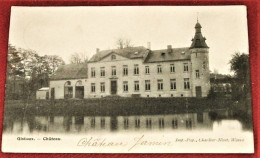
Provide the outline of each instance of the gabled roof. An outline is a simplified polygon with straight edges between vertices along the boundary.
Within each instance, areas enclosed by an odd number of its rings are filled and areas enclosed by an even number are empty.
[[[97,62],[101,60],[111,54],[114,53],[119,55],[130,59],[139,58],[143,58],[144,54],[148,51],[145,47],[141,46],[137,47],[130,47],[121,49],[117,49],[105,50],[97,52],[89,61],[90,62]]]
[[[64,65],[60,66],[56,72],[55,72],[53,76],[51,76],[50,80],[58,80],[73,79],[77,79],[88,78],[88,69],[87,64],[67,64],[69,65]]]
[[[168,49],[158,50],[151,51],[148,55],[144,61],[144,62],[148,63],[157,62],[176,61],[181,60],[189,60],[190,58],[190,52],[188,47],[186,48],[175,48],[171,49],[171,52],[168,51]]]

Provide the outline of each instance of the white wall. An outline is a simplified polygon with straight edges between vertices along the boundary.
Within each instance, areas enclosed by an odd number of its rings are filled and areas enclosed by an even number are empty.
[[[87,84],[86,93],[86,97],[89,98],[94,97],[98,97],[110,95],[111,88],[110,83],[113,78],[111,74],[111,67],[116,66],[116,70],[117,76],[113,79],[117,80],[117,95],[127,97],[133,94],[141,94],[142,97],[147,97],[148,94],[150,98],[151,97],[158,97],[160,93],[161,97],[171,97],[171,93],[175,97],[181,97],[182,94],[185,98],[186,97],[192,96],[191,90],[184,90],[184,78],[191,78],[191,72],[183,72],[183,63],[189,63],[189,71],[192,63],[189,60],[183,61],[152,63],[143,63],[142,59],[131,60],[117,55],[117,60],[111,62],[111,56],[107,57],[101,61],[94,63],[89,63],[88,68],[88,73],[89,78]],[[170,79],[176,79],[177,85],[177,90],[170,90]],[[163,84],[164,89],[161,91],[157,91],[157,80],[162,78],[164,86]],[[145,80],[150,80],[151,86],[151,91],[145,91]],[[139,85],[140,89],[138,93],[134,91],[134,81],[139,81]],[[128,76],[123,76],[123,65],[128,65]],[[128,92],[123,92],[123,81],[128,81]],[[134,75],[134,67],[135,63],[139,65],[139,75]],[[105,73],[106,73],[105,77],[100,77],[100,67],[105,67]],[[101,81],[105,83],[105,93],[101,93],[100,89],[100,85]],[[91,83],[95,83],[96,87],[96,92],[92,94],[90,87]],[[175,73],[170,73],[170,64],[175,64]],[[162,74],[157,74],[157,65],[162,65]],[[95,78],[91,77],[91,68],[95,68],[96,74]],[[145,66],[149,66],[150,70],[150,74],[148,75],[145,74]]]
[[[71,84],[73,88],[73,98],[75,98],[75,85],[77,81],[81,80],[83,85],[84,85],[84,90],[86,89],[85,87],[87,80],[88,79],[80,79],[74,80],[76,79],[73,79],[69,80],[51,80],[50,83],[50,87],[49,94],[51,99],[51,89],[54,88],[55,88],[55,99],[64,99],[64,85],[67,81],[71,81]],[[85,92],[84,95],[86,95]]]
[[[36,99],[46,99],[46,96],[48,91],[39,91],[39,89],[36,93]]]
[[[55,99],[64,99],[64,85],[66,81],[71,81],[73,88],[73,98],[75,98],[75,85],[77,81],[81,80],[84,86],[84,98],[95,98],[103,97],[111,95],[111,80],[117,80],[117,95],[124,97],[129,97],[133,94],[139,94],[143,97],[159,97],[159,95],[162,97],[195,97],[196,95],[195,86],[202,86],[202,96],[206,97],[210,88],[209,76],[208,59],[208,54],[203,53],[206,55],[199,54],[198,58],[194,58],[194,53],[191,57],[192,62],[189,60],[166,62],[147,63],[143,63],[143,60],[139,58],[137,59],[129,59],[116,54],[116,60],[111,61],[111,54],[102,60],[98,62],[90,63],[88,65],[88,79],[68,80],[60,80],[50,81],[50,97],[51,95],[51,88],[55,88]],[[170,79],[176,79],[176,90],[170,90]],[[189,78],[190,84],[190,89],[184,89],[184,78]],[[145,80],[150,80],[151,86],[151,90],[146,92],[145,87]],[[157,85],[157,80],[163,80],[163,90],[158,90]],[[128,92],[123,92],[123,84],[124,80],[128,82]],[[138,63],[139,69],[139,75],[134,75],[134,65]],[[128,75],[126,76],[123,75],[123,68],[124,64],[128,66]],[[139,80],[139,91],[134,91],[134,82]],[[195,72],[196,68],[200,70],[200,79],[195,79]],[[183,63],[188,63],[189,68],[189,72],[184,72]],[[105,67],[105,77],[101,77],[100,72],[101,67]],[[105,84],[105,92],[101,92],[99,85],[104,82]],[[207,69],[205,70],[202,69],[202,62],[207,60]],[[162,65],[162,73],[160,74],[157,73],[157,65]],[[171,63],[175,65],[175,72],[173,73],[170,72],[170,67]],[[145,74],[145,66],[149,66],[150,70],[150,75]],[[112,76],[112,66],[116,66],[116,76]],[[95,83],[95,93],[91,92],[91,83]],[[91,77],[91,68],[95,68],[95,77]]]
[[[191,75],[192,83],[192,87],[191,85],[192,90],[192,94],[195,98],[196,94],[196,86],[200,86],[202,90],[202,97],[206,97],[207,96],[210,89],[210,74],[209,67],[208,48],[198,48],[196,49],[192,49],[191,59],[192,63],[192,77]],[[200,78],[196,78],[196,70],[199,70],[200,74]],[[203,66],[203,62],[206,62],[206,67],[204,70]],[[197,56],[196,54],[197,52]]]

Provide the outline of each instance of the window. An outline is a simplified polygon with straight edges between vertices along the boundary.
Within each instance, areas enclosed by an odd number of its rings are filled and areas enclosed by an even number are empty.
[[[140,119],[138,118],[136,119],[135,120],[135,128],[140,128]]]
[[[157,82],[158,90],[163,90],[163,80],[158,80]]]
[[[176,90],[176,79],[171,79],[170,82],[170,89],[172,90]]]
[[[161,65],[157,65],[157,73],[162,73],[162,69]]]
[[[150,74],[149,67],[150,66],[145,66],[145,74]]]
[[[124,118],[124,129],[127,129],[129,126],[129,122],[128,118]]]
[[[164,128],[164,119],[163,118],[159,118],[159,128]]]
[[[112,76],[116,76],[116,67],[114,66],[112,66]]]
[[[135,91],[139,91],[139,81],[134,81],[134,87]]]
[[[128,83],[129,82],[125,81],[123,83],[123,88],[124,92],[128,92]]]
[[[197,112],[197,122],[199,123],[203,123],[203,112],[199,112],[198,114]]]
[[[173,119],[172,122],[172,127],[173,129],[177,129],[178,127],[178,120],[177,119]]]
[[[151,90],[150,87],[150,80],[145,80],[145,89],[146,91],[150,91]]]
[[[78,125],[83,125],[84,123],[84,117],[82,116],[75,116],[75,124]]]
[[[68,99],[73,97],[73,88],[71,84],[71,81],[67,81],[66,83],[65,81],[64,88],[64,98],[67,99]]]
[[[103,94],[105,91],[105,83],[103,82],[101,83],[100,84],[100,90]]]
[[[95,75],[95,68],[92,67],[91,70],[91,77],[93,77],[94,79]]]
[[[111,55],[111,60],[115,60],[116,59],[116,55]]]
[[[184,72],[188,72],[188,63],[184,63]]]
[[[101,67],[100,70],[100,76],[103,77],[105,76],[105,67]]]
[[[170,67],[170,71],[171,73],[175,72],[175,68],[174,64],[171,64]]]
[[[184,78],[184,89],[190,89],[190,87],[189,78]]]
[[[146,121],[146,128],[150,128],[149,129],[152,127],[152,123],[151,118],[147,118]]]
[[[199,70],[196,70],[196,78],[200,78]]]
[[[192,127],[192,123],[191,119],[187,119],[186,122],[186,127],[187,129],[191,129]]]
[[[75,87],[75,98],[78,98],[83,99],[84,97],[84,86],[81,80],[80,80],[76,82]]]
[[[128,75],[128,67],[129,66],[125,65],[123,67],[123,75],[126,76]]]
[[[134,67],[134,75],[138,75],[139,73],[139,68],[138,64],[135,64]]]
[[[205,71],[206,67],[206,62],[204,60],[203,64],[203,68]]]
[[[67,81],[65,84],[65,86],[71,86],[71,81]]]
[[[91,118],[91,128],[95,128],[95,118]]]
[[[101,128],[104,129],[105,127],[105,118],[101,118]]]
[[[94,93],[95,91],[95,83],[91,83],[91,92]]]
[[[83,84],[81,80],[80,80],[76,82],[75,86],[83,86]]]

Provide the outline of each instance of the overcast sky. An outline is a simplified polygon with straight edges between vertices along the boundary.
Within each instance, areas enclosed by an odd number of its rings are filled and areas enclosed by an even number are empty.
[[[122,6],[120,7],[12,7],[11,18],[9,42],[18,47],[35,50],[41,55],[60,55],[66,63],[69,63],[69,58],[72,53],[77,52],[86,52],[89,58],[94,54],[97,47],[101,50],[116,48],[116,39],[121,38],[131,39],[133,46],[147,46],[147,42],[151,42],[151,46],[152,50],[161,49],[165,49],[170,43],[173,48],[184,47],[189,47],[191,44],[191,40],[195,33],[194,27],[196,23],[198,12],[199,21],[202,26],[202,34],[206,37],[209,48],[209,64],[211,70],[217,69],[219,73],[229,74],[230,72],[228,63],[233,53],[237,51],[248,53],[248,37],[247,26],[246,7],[242,6],[219,6],[211,7],[207,6],[203,7],[177,7],[163,6],[149,7],[145,6],[127,7]]]

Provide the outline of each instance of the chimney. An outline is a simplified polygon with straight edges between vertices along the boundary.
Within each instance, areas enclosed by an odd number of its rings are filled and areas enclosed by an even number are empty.
[[[172,53],[172,45],[168,45],[167,47],[167,51],[170,53]]]
[[[96,48],[96,53],[98,53],[100,51],[99,48]]]
[[[147,42],[147,49],[151,50],[151,42]]]

